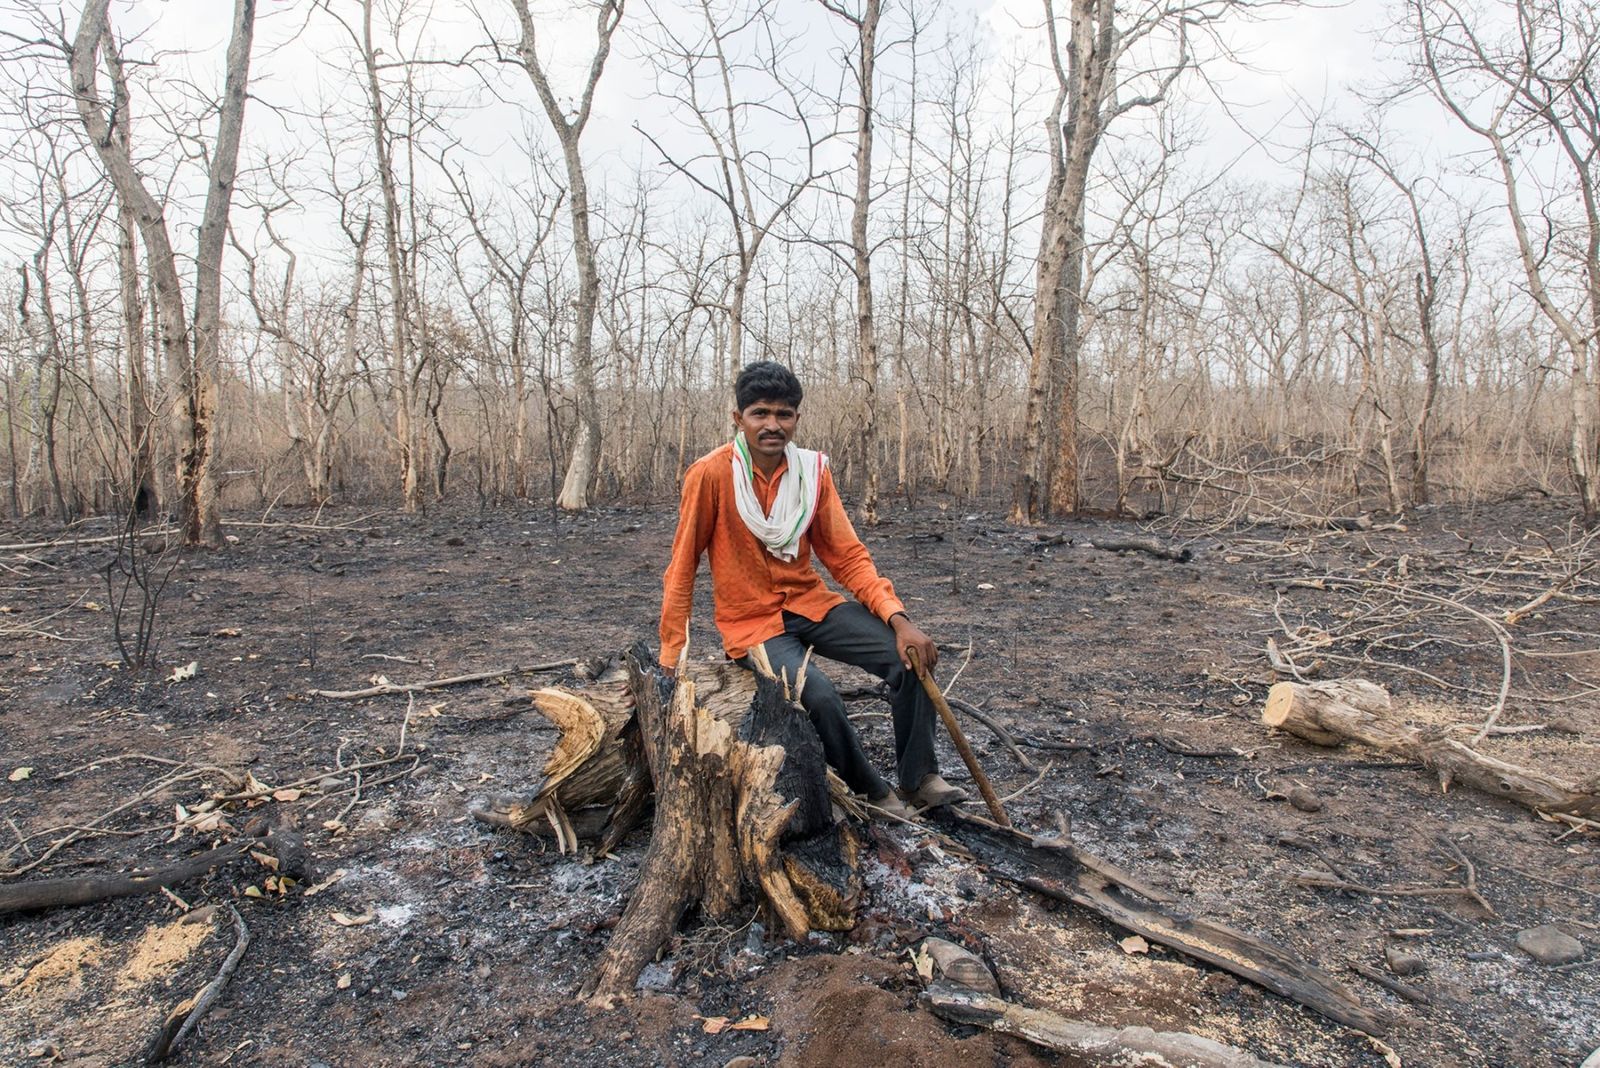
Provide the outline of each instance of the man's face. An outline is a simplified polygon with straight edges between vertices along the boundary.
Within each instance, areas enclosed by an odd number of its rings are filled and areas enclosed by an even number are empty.
[[[782,400],[758,400],[741,410],[734,410],[733,415],[735,430],[743,431],[747,443],[753,455],[774,459],[781,456],[795,432],[799,416],[797,407]]]

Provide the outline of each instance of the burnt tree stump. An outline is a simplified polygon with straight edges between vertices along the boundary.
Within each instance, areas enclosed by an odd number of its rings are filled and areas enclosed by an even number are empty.
[[[678,680],[666,677],[647,648],[637,645],[623,663],[581,693],[543,689],[533,695],[535,705],[562,733],[531,798],[498,798],[473,809],[480,820],[523,830],[552,832],[564,852],[588,838],[603,855],[638,825],[654,797],[651,837],[636,887],[582,995],[595,1007],[606,1007],[631,992],[642,969],[670,939],[683,917],[694,907],[714,923],[753,900],[786,936],[801,941],[813,930],[847,930],[853,926],[860,888],[857,839],[833,807],[833,790],[822,748],[805,712],[789,698],[786,683],[729,665],[680,667]]]

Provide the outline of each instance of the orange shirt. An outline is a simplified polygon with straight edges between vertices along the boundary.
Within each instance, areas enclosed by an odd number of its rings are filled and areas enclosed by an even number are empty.
[[[810,560],[813,551],[833,577],[881,620],[905,610],[890,581],[879,575],[842,506],[829,469],[824,466],[816,512],[793,561],[785,562],[770,553],[745,526],[735,503],[731,443],[722,445],[693,464],[685,474],[676,534],[665,576],[660,628],[660,661],[674,667],[685,643],[700,557],[710,551],[715,620],[728,657],[742,658],[751,646],[783,633],[782,613],[788,611],[817,622],[845,599],[827,587]],[[762,508],[770,511],[786,461],[769,478],[754,470],[753,486]]]

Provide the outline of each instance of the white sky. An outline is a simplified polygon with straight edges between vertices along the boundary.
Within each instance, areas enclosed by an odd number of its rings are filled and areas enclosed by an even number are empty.
[[[1358,90],[1374,90],[1397,71],[1381,40],[1392,14],[1392,0],[1356,0],[1338,6],[1287,7],[1253,23],[1235,22],[1229,34],[1246,66],[1219,62],[1209,69],[1210,78],[1233,106],[1233,120],[1201,87],[1189,85],[1203,124],[1225,147],[1218,157],[1234,157],[1249,139],[1234,128],[1237,119],[1256,137],[1275,139],[1300,105],[1327,106],[1332,116],[1356,122],[1368,109],[1355,97]],[[273,104],[290,99],[327,74],[317,56],[346,53],[347,45],[325,15],[307,13],[308,0],[261,0],[252,89]],[[124,33],[148,25],[142,40],[149,47],[190,53],[187,63],[214,72],[226,42],[232,5],[222,0],[121,0],[113,7]],[[587,155],[637,158],[640,140],[631,123],[651,119],[653,80],[647,65],[638,58],[639,41],[620,38],[600,86],[593,124],[586,137]],[[1043,61],[1040,0],[950,0],[944,6],[948,25],[977,24],[988,36],[996,56],[1018,56],[1035,65]],[[574,94],[593,41],[593,17],[572,13],[568,0],[535,0],[543,53],[556,59],[556,83]],[[427,14],[426,52],[440,56],[458,54],[482,40],[477,19],[462,0],[415,0],[417,23]],[[800,0],[784,0],[779,9],[790,22],[804,21],[810,37],[809,54],[819,69],[835,63],[837,24]],[[1455,131],[1430,107],[1426,120],[1402,122],[1406,136],[1424,141]],[[521,105],[542,129],[543,117],[521,75],[509,79],[522,92]],[[478,0],[486,15],[511,26],[507,0]],[[269,116],[257,110],[247,131],[259,141],[272,136]],[[632,0],[627,11],[626,28],[635,28],[650,16],[642,0]],[[670,16],[689,16],[686,0],[658,0],[657,9]],[[352,21],[358,16],[354,0],[334,0],[335,8]],[[484,125],[504,129],[506,115],[492,107]]]
[[[1402,60],[1383,42],[1396,0],[1355,0],[1341,6],[1285,7],[1254,23],[1234,23],[1227,33],[1242,63],[1214,62],[1206,66],[1207,82],[1187,81],[1185,115],[1203,131],[1201,146],[1191,157],[1196,168],[1289,185],[1295,178],[1294,149],[1305,140],[1308,111],[1323,111],[1327,120],[1362,124],[1371,110],[1358,93],[1375,91],[1402,72]],[[311,0],[261,0],[246,133],[246,161],[268,151],[280,156],[317,141],[317,126],[305,115],[322,101],[341,110],[348,130],[364,105],[348,40],[326,13],[312,9]],[[654,151],[633,126],[641,125],[682,155],[697,150],[668,101],[656,94],[643,31],[652,15],[644,0],[629,0],[625,25],[601,83],[584,148],[598,202],[628,198],[641,165],[662,185],[664,200],[695,196],[682,179],[667,180]],[[554,140],[525,75],[513,68],[498,79],[504,102],[483,98],[448,114],[447,130],[461,141],[475,187],[486,192],[528,182],[527,131],[554,156]],[[233,5],[225,0],[113,0],[114,17],[122,34],[140,37],[130,56],[160,54],[162,72],[186,73],[201,85],[217,85]],[[1045,77],[1040,0],[947,0],[926,41],[974,26],[993,61],[985,98],[997,122],[1003,121],[1006,88],[1000,72],[1013,65],[1026,71],[1023,82],[1042,87]],[[484,40],[475,5],[513,37],[509,0],[411,0],[414,13],[403,43],[439,59],[460,56]],[[573,0],[536,0],[542,53],[553,61],[557,89],[574,96],[593,46],[593,16],[573,14]],[[805,42],[794,62],[828,91],[839,88],[843,26],[815,5],[798,0],[779,0],[776,9]],[[1395,111],[1389,126],[1402,142],[1437,160],[1478,147],[1431,101],[1418,100]],[[885,109],[892,111],[903,94],[904,48],[881,61]],[[654,0],[654,11],[674,23],[694,19],[688,0]],[[1041,91],[1030,100],[1029,139],[1037,147],[1042,135],[1035,124],[1049,98]],[[885,37],[897,36],[905,22],[904,5],[890,0]],[[875,164],[882,174],[895,167],[892,136],[884,136]],[[360,14],[355,0],[332,0],[335,9],[353,24]],[[76,21],[77,3],[63,5],[68,32]],[[1137,121],[1121,127],[1121,137],[1140,137]],[[0,8],[0,27],[16,21],[15,13]],[[307,226],[302,239],[314,240],[317,226]],[[379,9],[398,7],[396,0],[379,0]],[[840,141],[837,161],[842,164],[848,145]]]

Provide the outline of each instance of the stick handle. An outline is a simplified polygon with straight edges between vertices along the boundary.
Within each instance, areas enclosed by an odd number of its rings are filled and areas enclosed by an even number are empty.
[[[976,783],[991,814],[997,823],[1008,828],[1012,826],[987,776],[980,766],[952,710],[932,676],[926,671],[915,649],[907,649],[907,655],[925,691],[937,710],[951,739]]]

